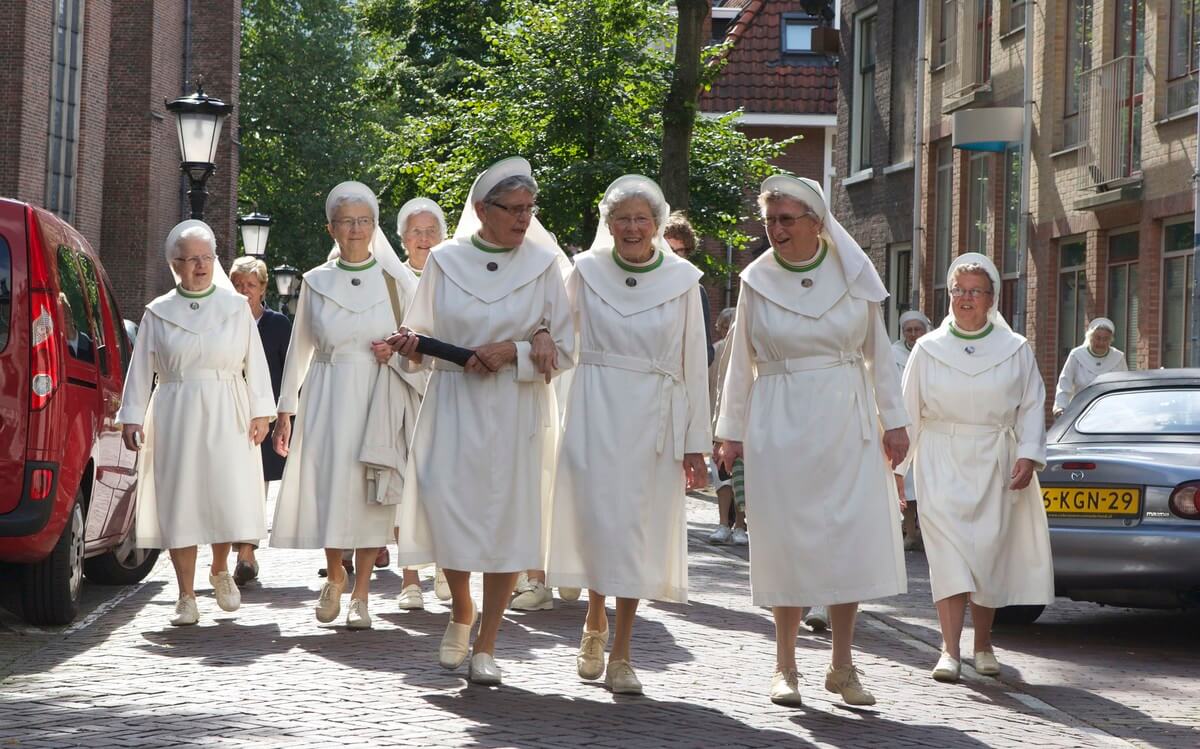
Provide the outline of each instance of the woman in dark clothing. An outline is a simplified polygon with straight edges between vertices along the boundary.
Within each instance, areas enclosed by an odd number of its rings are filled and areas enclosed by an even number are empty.
[[[247,298],[252,314],[257,322],[257,327],[267,359],[274,396],[278,401],[284,364],[291,334],[291,322],[285,315],[265,307],[264,302],[268,279],[267,267],[262,260],[249,256],[238,257],[230,269],[230,278],[236,290]],[[234,574],[234,581],[240,586],[258,577],[259,566],[255,556],[256,545],[242,542],[238,547],[238,560]],[[281,480],[286,459],[270,449],[261,450],[264,482]],[[266,439],[268,445],[273,436],[274,422]]]

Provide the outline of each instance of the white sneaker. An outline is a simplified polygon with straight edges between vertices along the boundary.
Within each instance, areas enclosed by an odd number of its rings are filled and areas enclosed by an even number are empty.
[[[730,542],[732,545],[743,546],[747,546],[749,543],[748,533],[746,529],[742,528],[735,528],[732,530]]]
[[[520,611],[529,611],[548,610],[553,608],[553,597],[551,591],[543,582],[532,580],[527,582],[526,589],[518,593],[511,601],[510,608]]]
[[[808,627],[811,631],[816,632],[825,631],[829,626],[828,612],[825,606],[812,606],[803,619],[803,624]]]
[[[215,597],[219,607],[226,612],[236,611],[240,607],[241,599],[241,594],[233,578],[227,570],[214,575],[210,575],[209,580],[214,590]]]
[[[424,610],[422,589],[419,584],[411,584],[404,587],[400,593],[398,606],[400,610]]]
[[[194,595],[181,596],[176,603],[175,613],[170,622],[173,626],[182,626],[195,625],[198,621],[199,617],[197,603]]]
[[[372,626],[372,621],[368,611],[368,601],[361,599],[351,598],[348,608],[348,613],[346,621],[346,626],[351,629],[370,629]]]
[[[435,596],[441,601],[447,601],[452,598],[452,594],[443,570],[437,566],[434,583],[434,588]]]
[[[708,538],[709,542],[716,544],[725,544],[730,541],[732,533],[732,528],[722,524],[717,527],[710,535]]]
[[[581,588],[577,587],[559,587],[558,590],[559,598],[565,601],[574,601],[578,600],[581,594]]]

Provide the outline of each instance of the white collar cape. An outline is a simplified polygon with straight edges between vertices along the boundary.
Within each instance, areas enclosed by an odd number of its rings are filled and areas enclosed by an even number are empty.
[[[203,292],[206,296],[198,297],[190,297],[180,293],[176,287],[146,304],[146,309],[158,317],[176,326],[197,334],[202,334],[217,328],[229,317],[244,308],[249,312],[249,307],[246,298],[233,290],[215,284],[211,287],[211,292]],[[196,307],[192,308],[194,302]]]
[[[1100,373],[1108,372],[1122,360],[1126,355],[1122,352],[1114,347],[1110,346],[1108,353],[1103,357],[1099,359],[1101,366],[1099,367]],[[1097,359],[1090,351],[1088,345],[1085,343],[1072,349],[1070,355],[1083,359],[1093,368]]]
[[[918,339],[913,348],[913,354],[919,349],[925,350],[929,355],[948,366],[970,376],[974,376],[994,367],[1015,355],[1027,342],[1025,338],[1006,327],[989,323],[991,330],[987,335],[977,338],[965,338],[955,334],[950,325],[951,315],[947,317],[939,327]]]
[[[557,255],[563,254],[557,248],[527,240],[513,249],[500,251],[508,255],[508,261],[500,266],[497,271],[488,271],[488,263],[496,260],[496,254],[481,250],[473,244],[470,237],[465,238],[453,237],[434,247],[429,256],[453,283],[472,296],[487,304],[496,302],[539,277],[553,264],[557,263]]]
[[[312,291],[332,301],[347,310],[356,313],[361,313],[389,299],[385,283],[383,266],[379,263],[357,270],[344,270],[338,267],[338,259],[333,259],[310,270],[304,274],[305,285]],[[396,278],[402,291],[415,287],[415,276],[410,285],[406,278]]]
[[[740,274],[740,278],[756,292],[778,305],[793,312],[815,319],[820,317],[848,293],[857,298],[870,298],[859,295],[864,291],[846,282],[846,268],[844,263],[839,262],[841,255],[831,241],[828,245],[828,254],[817,268],[805,273],[794,272],[782,266],[775,256],[774,250],[767,251],[747,266]],[[810,286],[806,287],[801,283],[805,277],[816,281]],[[870,301],[880,301],[886,297],[886,291],[883,296]],[[875,274],[873,267],[867,267],[870,273]]]
[[[623,316],[627,317],[656,307],[696,288],[702,275],[701,271],[689,262],[670,252],[656,251],[662,261],[660,265],[646,272],[630,272],[617,265],[612,247],[599,247],[576,255],[574,267],[590,289]],[[632,286],[627,283],[630,277],[637,282]]]

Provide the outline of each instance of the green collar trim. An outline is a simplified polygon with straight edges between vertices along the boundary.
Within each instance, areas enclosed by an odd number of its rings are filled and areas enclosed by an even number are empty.
[[[994,328],[994,324],[990,323],[981,331],[974,333],[966,333],[959,331],[953,323],[950,323],[949,329],[952,334],[961,339],[968,340],[977,340],[986,336],[992,332]]]
[[[215,284],[212,284],[206,291],[200,292],[190,292],[184,289],[181,285],[177,286],[177,293],[185,298],[194,299],[199,299],[207,297],[215,293]]]
[[[774,256],[779,265],[791,272],[809,272],[815,270],[826,258],[828,254],[828,246],[822,237],[820,244],[820,250],[816,258],[808,263],[800,264],[794,264],[787,261],[779,254],[777,250],[773,250]]]
[[[612,256],[614,261],[622,270],[633,273],[647,273],[654,270],[662,265],[664,261],[664,256],[661,250],[655,250],[656,256],[645,265],[634,265],[621,258],[615,247],[612,249]]]
[[[1104,359],[1108,357],[1108,353],[1102,354],[1097,353],[1088,346],[1087,345],[1087,350],[1090,355],[1098,359]],[[1111,352],[1111,348],[1108,350]]]
[[[471,243],[478,249],[485,252],[495,254],[511,252],[514,248],[510,247],[498,247],[487,244],[476,234],[471,235]]]
[[[373,267],[377,264],[377,259],[372,256],[370,260],[361,265],[350,265],[345,262],[339,257],[336,262],[338,268],[346,271],[355,272],[359,272],[364,271]]]

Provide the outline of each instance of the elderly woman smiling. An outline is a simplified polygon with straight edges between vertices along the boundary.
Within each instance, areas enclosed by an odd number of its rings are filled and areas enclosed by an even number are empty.
[[[499,685],[502,675],[494,660],[497,632],[519,571],[543,567],[546,506],[550,497],[558,420],[551,379],[559,369],[571,366],[575,336],[558,259],[562,252],[536,218],[537,185],[526,159],[515,157],[496,163],[474,182],[454,236],[430,254],[403,329],[388,341],[415,368],[428,363],[416,350],[419,335],[428,335],[475,351],[464,368],[441,360],[434,362],[409,455],[400,515],[399,562],[418,565],[433,560],[444,570],[452,593],[452,614],[440,647],[439,662],[446,668],[457,668],[468,656],[471,627],[477,615],[468,584],[471,570],[483,572],[483,614],[470,663],[469,680],[482,684]]]
[[[957,681],[960,671],[960,639],[968,600],[974,626],[974,667],[982,675],[997,675],[1000,669],[992,647],[991,628],[996,607],[1023,604],[1047,604],[1053,599],[1053,579],[1047,522],[1035,472],[1045,466],[1044,389],[1032,349],[1025,339],[1012,331],[998,310],[999,274],[990,260],[976,252],[957,257],[947,276],[952,312],[938,329],[916,341],[903,381],[904,400],[913,424],[913,462],[932,591],[943,637],[943,652],[931,675],[938,681]]]
[[[763,182],[759,199],[772,249],[745,268],[717,426],[722,462],[729,471],[737,458],[744,457],[747,516],[752,531],[751,580],[754,604],[773,607],[776,626],[776,669],[770,693],[774,703],[800,705],[795,646],[802,606],[828,605],[833,635],[832,661],[824,685],[852,705],[874,704],[874,698],[860,683],[851,650],[858,601],[898,594],[906,590],[895,484],[883,459],[884,448],[895,466],[908,452],[907,418],[879,304],[888,295],[868,257],[830,213],[818,183],[779,174]]]
[[[590,250],[578,256],[566,288],[581,336],[578,364],[570,390],[556,476],[547,573],[552,584],[589,588],[590,600],[577,662],[579,677],[592,680],[604,674],[606,687],[615,693],[640,694],[643,689],[629,662],[634,617],[640,598],[686,602],[687,593],[687,551],[685,490],[706,484],[705,454],[711,447],[704,326],[698,283],[701,271],[669,250],[661,235],[669,210],[659,187],[645,176],[626,175],[611,184],[599,206],[601,223]],[[617,596],[616,636],[606,672],[603,651],[610,635],[604,597]]]
[[[1070,351],[1057,383],[1052,414],[1057,417],[1067,408],[1075,395],[1102,373],[1128,371],[1125,354],[1112,346],[1115,326],[1109,318],[1099,317],[1091,321],[1085,334],[1085,343]]]
[[[263,484],[259,445],[266,436],[273,413],[270,374],[251,312],[244,298],[236,293],[217,261],[213,231],[201,221],[189,220],[174,227],[165,244],[165,253],[178,287],[147,304],[124,387],[123,404],[118,414],[127,448],[143,451],[138,465],[137,540],[139,547],[169,549],[180,590],[172,625],[197,624],[199,614],[193,588],[198,544],[212,544],[213,558],[209,577],[221,609],[234,612],[240,605],[240,594],[226,566],[232,543],[265,537]]]

